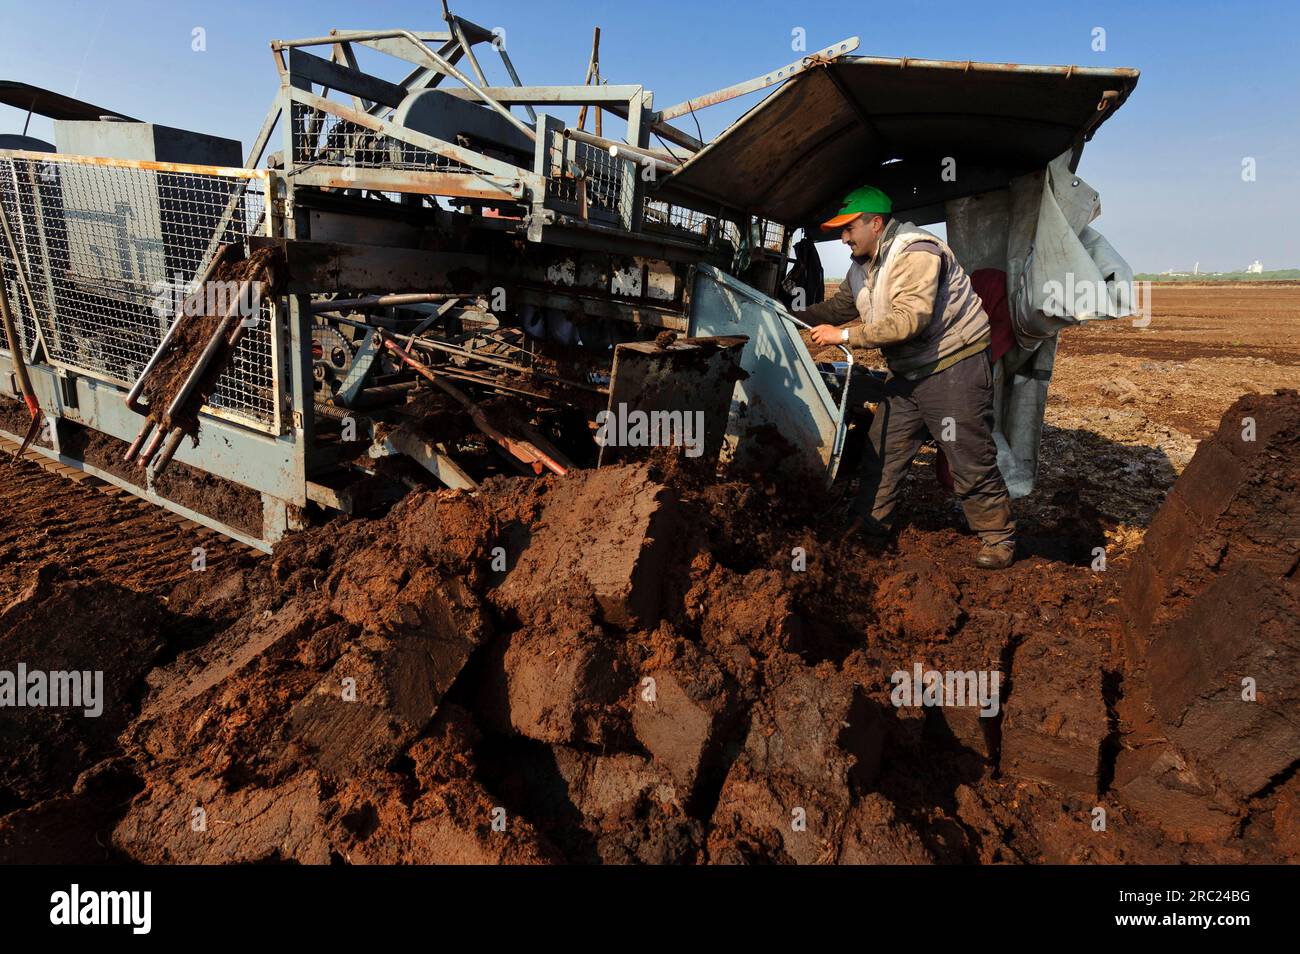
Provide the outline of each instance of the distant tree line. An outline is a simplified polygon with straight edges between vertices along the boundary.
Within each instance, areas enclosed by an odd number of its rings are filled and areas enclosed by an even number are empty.
[[[1136,274],[1134,280],[1158,282],[1220,282],[1283,281],[1300,281],[1300,268],[1293,268],[1251,273],[1243,271],[1174,275],[1147,273]]]

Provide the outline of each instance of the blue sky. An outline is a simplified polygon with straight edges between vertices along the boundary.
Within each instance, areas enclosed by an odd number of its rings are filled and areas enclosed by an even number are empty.
[[[508,49],[525,83],[581,83],[589,53],[592,26],[602,26],[602,74],[611,82],[638,82],[653,90],[659,107],[748,78],[797,58],[790,45],[792,28],[803,27],[810,51],[852,34],[861,37],[860,53],[1035,63],[1138,67],[1143,77],[1130,100],[1087,147],[1079,173],[1101,192],[1103,212],[1096,225],[1140,272],[1172,268],[1237,269],[1258,258],[1268,269],[1300,266],[1300,3],[946,3],[743,2],[578,3],[561,0],[454,2],[453,11],[486,27],[505,27]],[[278,85],[267,41],[322,34],[333,27],[441,29],[440,5],[435,2],[246,2],[107,2],[103,0],[0,0],[6,28],[0,36],[0,76],[55,89],[146,120],[252,141]],[[751,97],[699,113],[705,136],[712,136],[757,100]],[[21,132],[23,113],[0,106],[0,132]],[[1106,29],[1106,51],[1092,50],[1092,28]],[[1242,158],[1255,159],[1256,181],[1242,181]],[[206,52],[192,51],[192,30],[206,30]],[[51,139],[48,122],[34,120],[31,133]],[[827,253],[827,273],[839,274],[839,253]]]

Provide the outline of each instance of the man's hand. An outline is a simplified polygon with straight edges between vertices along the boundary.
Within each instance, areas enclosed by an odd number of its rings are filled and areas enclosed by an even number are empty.
[[[814,342],[821,346],[825,346],[844,343],[842,341],[842,329],[836,326],[826,324],[816,326],[811,329],[811,337]]]

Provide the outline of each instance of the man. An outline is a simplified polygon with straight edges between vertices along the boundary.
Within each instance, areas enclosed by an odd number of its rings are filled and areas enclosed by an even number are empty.
[[[814,327],[811,336],[818,345],[845,344],[882,350],[889,369],[884,397],[873,419],[861,469],[861,489],[853,507],[870,532],[888,533],[904,478],[928,431],[947,457],[956,493],[970,526],[983,542],[974,562],[984,569],[1001,569],[1011,565],[1016,550],[1008,491],[996,464],[996,447],[993,440],[992,373],[989,320],[966,274],[945,242],[909,223],[893,220],[891,199],[875,187],[864,186],[847,195],[842,210],[822,227],[841,230],[841,240],[850,248],[853,262],[835,297],[795,314]]]

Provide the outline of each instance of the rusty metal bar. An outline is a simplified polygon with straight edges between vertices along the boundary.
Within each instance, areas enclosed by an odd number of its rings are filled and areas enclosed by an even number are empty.
[[[150,358],[126,397],[125,402],[129,409],[138,414],[146,413],[139,403],[145,381],[181,326],[186,306],[182,302],[181,311],[171,325],[159,346]],[[222,245],[212,258],[208,266],[196,282],[198,289],[195,294],[204,295],[203,287],[218,266],[228,255],[233,245]],[[126,459],[130,459],[129,453]]]
[[[373,31],[359,30],[343,30],[333,31],[330,35],[322,37],[313,37],[289,40],[271,40],[271,48],[275,50],[306,46],[329,45],[342,41],[360,42],[383,39],[406,38],[418,43],[433,41],[446,42],[453,39],[449,33],[439,32],[395,30],[390,29]]]
[[[179,447],[184,437],[184,431],[179,427],[174,429],[159,452],[153,466],[153,473],[155,478],[161,475],[166,469]]]
[[[440,139],[408,129],[291,86],[288,91],[292,101],[311,107],[372,131],[443,156],[463,165],[480,170],[491,176],[497,176],[509,179],[517,178],[524,172],[517,167],[485,156],[472,150],[466,149]]]
[[[193,368],[165,411],[164,419],[171,420],[189,400],[202,376],[206,371],[222,344],[228,340],[238,307],[238,294],[228,311],[205,346]]]
[[[536,134],[532,128],[517,118],[506,108],[469,79],[453,65],[421,43],[419,47],[420,52],[442,71],[456,79],[473,92],[486,104],[509,121],[532,141],[536,142]],[[399,31],[400,34],[414,40],[414,36],[407,31]]]
[[[600,85],[599,74],[599,58],[600,26],[594,27],[592,51],[583,85],[590,85],[594,76],[598,86]],[[580,130],[585,129],[585,124],[588,107],[586,103],[580,109],[577,126]],[[597,117],[599,117],[599,107],[597,107]],[[599,126],[599,118],[596,122]]]
[[[446,0],[442,0],[443,17],[453,35],[459,43],[472,70],[480,85],[487,86],[487,80],[472,50],[472,44],[468,41],[459,19],[451,13]]]
[[[655,121],[664,121],[762,89],[781,83],[810,68],[830,62],[855,50],[859,44],[859,37],[853,36],[758,77],[678,103],[654,114]]]
[[[452,354],[470,360],[550,381],[569,387],[585,390],[600,394],[607,394],[607,390],[594,385],[574,381],[502,358],[486,355],[440,341],[392,332],[384,331],[383,335],[396,341],[405,341],[408,347],[404,350],[408,353],[412,345]],[[343,318],[339,321],[360,328],[371,330],[373,326]]]
[[[517,180],[508,180],[479,173],[459,173],[347,166],[316,165],[293,171],[293,178],[298,185],[345,189],[368,189],[373,191],[428,195],[439,195],[490,202],[516,202],[522,198]]]
[[[367,296],[358,298],[327,300],[313,302],[311,308],[313,313],[328,312],[344,308],[359,310],[426,303],[435,303],[458,299],[466,296],[450,293],[405,293],[401,294]]]
[[[59,153],[32,152],[19,150],[5,150],[0,153],[5,158],[21,159],[41,163],[64,163],[115,168],[135,169],[152,171],[249,179],[265,180],[267,176],[266,170],[193,164],[176,163],[147,160],[131,160],[92,156],[81,156]]]
[[[279,93],[276,97],[264,120],[263,124],[251,146],[244,165],[249,168],[256,168],[260,162],[266,147],[281,116],[281,110],[279,104]]]
[[[1012,63],[993,63],[970,61],[954,61],[914,58],[910,57],[898,58],[867,56],[850,56],[844,58],[844,63],[896,67],[902,69],[940,69],[967,72],[984,72],[1015,73],[1037,75],[1055,75],[1067,79],[1074,76],[1139,78],[1140,71],[1132,68],[1114,67],[1092,67],[1032,65]]]
[[[5,283],[0,276],[0,323],[2,323],[17,380],[26,405],[34,421],[39,417],[40,409],[26,366],[22,346],[11,311]]]
[[[421,362],[404,352],[387,333],[380,331],[384,346],[401,361],[461,404],[481,432],[523,463],[531,465],[536,473],[544,467],[561,476],[567,473],[567,469],[529,441],[516,440],[503,433],[488,421],[482,409],[462,391]]]
[[[675,168],[682,163],[669,153],[647,147],[635,146],[588,133],[579,128],[566,127],[563,133],[564,137],[596,147],[607,150],[613,158],[626,158],[635,161],[642,159],[656,160],[662,163],[670,164]]]
[[[505,48],[504,43],[497,49],[509,76],[516,87],[522,86],[519,76]],[[525,104],[525,109],[529,116],[531,121],[535,124],[537,120],[537,116],[536,112],[532,106]]]
[[[385,40],[361,41],[361,45],[393,57],[415,65],[416,69],[409,71],[399,84],[410,93],[421,89],[437,87],[445,75],[426,64],[422,57],[417,58],[413,53],[404,53],[404,47],[409,45],[409,41],[403,38]],[[455,64],[463,54],[458,42],[453,38],[442,44],[438,51],[447,61]],[[365,111],[373,115],[380,115],[388,108],[378,104]],[[401,44],[401,52],[396,44]]]

